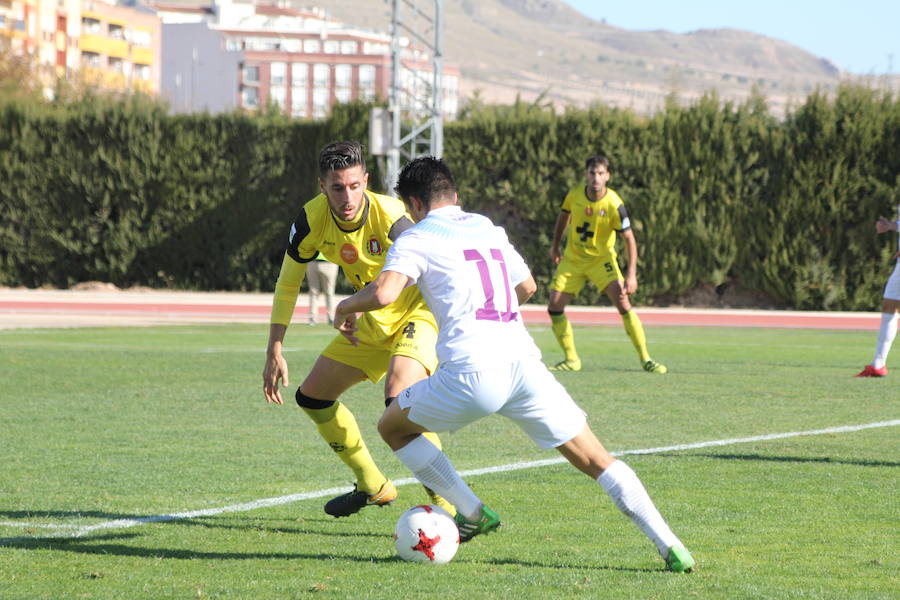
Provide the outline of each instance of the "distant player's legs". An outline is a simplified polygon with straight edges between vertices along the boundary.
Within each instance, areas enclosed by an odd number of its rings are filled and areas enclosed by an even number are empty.
[[[667,370],[665,366],[651,359],[647,346],[645,333],[640,319],[633,309],[628,295],[619,279],[608,284],[604,291],[621,315],[626,332],[637,352],[642,367],[649,372],[660,373],[666,373]]]
[[[897,332],[900,309],[900,299],[896,299],[885,297],[882,308],[881,320],[873,360],[857,377],[882,377],[887,375],[886,361]]]
[[[335,287],[339,268],[337,264],[326,262],[321,262],[318,269],[320,274],[320,286],[324,295],[325,299],[326,312],[328,323],[331,324],[333,320],[335,304]]]
[[[668,568],[674,571],[690,571],[695,563],[679,539],[671,530],[657,509],[634,471],[623,461],[613,458],[602,445],[586,424],[581,434],[556,448],[575,467],[597,481],[603,488],[619,509],[635,523],[638,527],[656,546],[662,558],[666,561]]]
[[[375,503],[382,504],[391,501],[396,495],[393,486],[375,464],[361,435],[356,419],[347,407],[336,399],[351,386],[366,379],[363,371],[321,355],[297,392],[297,402],[315,424],[320,434],[338,456],[355,474],[357,490],[366,494]]]
[[[565,355],[565,360],[551,367],[551,370],[564,371],[576,371],[581,369],[581,362],[576,349],[572,327],[564,312],[565,308],[574,296],[569,293],[551,289],[549,299],[548,310],[551,320],[552,330]]]
[[[309,304],[308,322],[311,326],[317,322],[319,300],[322,290],[322,280],[319,262],[314,260],[309,262],[307,268],[306,276],[308,288]]]
[[[885,367],[887,357],[889,353],[897,332],[898,312],[900,312],[900,300],[885,299],[883,304],[879,334],[877,339],[876,350],[872,364],[873,367],[878,368]]]

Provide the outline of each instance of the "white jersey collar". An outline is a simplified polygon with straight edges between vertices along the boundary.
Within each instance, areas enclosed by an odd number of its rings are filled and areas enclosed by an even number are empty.
[[[448,205],[432,210],[426,215],[426,219],[427,218],[433,215],[436,216],[446,216],[460,213],[463,211],[459,205]]]

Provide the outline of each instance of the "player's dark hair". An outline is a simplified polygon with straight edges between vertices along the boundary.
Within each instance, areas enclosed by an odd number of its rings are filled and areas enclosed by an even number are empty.
[[[450,170],[441,159],[431,156],[423,156],[415,159],[406,165],[399,174],[398,181],[395,187],[395,192],[407,203],[410,197],[415,197],[422,201],[426,208],[430,208],[433,200],[438,200],[450,196],[456,192],[456,186]]]
[[[600,165],[604,166],[609,172],[610,168],[610,161],[608,157],[602,154],[597,154],[586,159],[585,164],[585,169],[588,170]]]
[[[364,172],[366,171],[365,161],[360,142],[355,141],[337,141],[329,144],[322,149],[319,155],[318,162],[319,173],[320,177],[324,179],[330,172],[343,170],[357,166],[361,166]]]

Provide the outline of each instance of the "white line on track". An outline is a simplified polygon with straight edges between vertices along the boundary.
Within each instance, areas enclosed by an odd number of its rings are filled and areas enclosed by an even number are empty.
[[[227,513],[242,512],[335,495],[348,491],[345,486],[263,499],[233,505],[128,519],[117,519],[81,527],[64,525],[40,525],[23,523],[0,522],[0,526],[33,527],[72,529],[76,531],[48,537],[81,537],[98,531],[128,528],[149,523],[161,523]],[[612,452],[613,456],[652,454],[772,440],[796,437],[857,432],[869,429],[900,426],[900,419],[858,425],[840,426],[822,429],[769,434],[756,436],[707,441],[703,442]],[[468,477],[501,472],[507,472],[553,465],[567,462],[562,456],[551,459],[513,463],[459,472],[461,476]],[[49,536],[24,536],[13,538],[0,538],[0,543],[12,543],[36,539]],[[394,480],[396,486],[410,485],[418,482],[413,478]]]

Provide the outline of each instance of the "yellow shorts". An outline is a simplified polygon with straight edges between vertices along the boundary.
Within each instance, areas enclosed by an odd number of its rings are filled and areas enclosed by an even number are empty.
[[[411,357],[419,362],[425,367],[429,374],[434,373],[438,363],[435,348],[438,333],[436,323],[432,314],[424,309],[410,311],[391,332],[385,332],[383,326],[374,321],[368,313],[362,314],[357,322],[359,328],[355,335],[360,339],[359,346],[354,346],[340,333],[323,351],[322,355],[341,363],[362,370],[369,380],[376,383],[383,378],[387,371],[391,358],[396,355]]]
[[[558,265],[553,279],[550,286],[552,290],[569,294],[575,296],[580,292],[588,278],[600,291],[604,291],[609,284],[615,281],[624,279],[615,256],[598,257],[588,261],[580,260],[576,261],[564,256]]]

